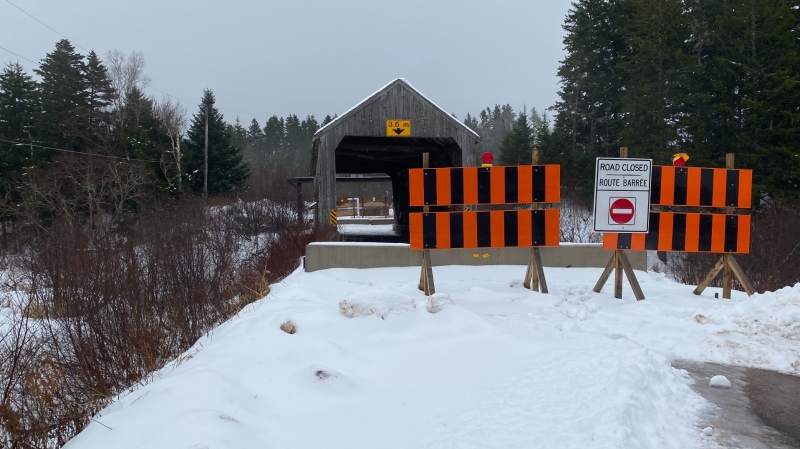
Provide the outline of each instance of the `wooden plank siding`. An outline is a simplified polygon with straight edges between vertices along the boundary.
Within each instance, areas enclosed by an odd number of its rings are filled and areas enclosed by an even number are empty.
[[[386,137],[386,120],[395,119],[411,120],[411,138],[401,137],[393,137],[393,139],[409,139],[410,147],[414,138],[452,138],[461,150],[461,164],[465,166],[476,166],[478,161],[471,160],[475,146],[479,141],[478,135],[456,119],[426,98],[403,79],[396,79],[377,92],[317,131],[312,142],[312,174],[315,178],[314,186],[315,200],[317,204],[317,226],[327,221],[327,210],[335,208],[336,194],[335,182],[336,172],[336,149],[346,136]]]

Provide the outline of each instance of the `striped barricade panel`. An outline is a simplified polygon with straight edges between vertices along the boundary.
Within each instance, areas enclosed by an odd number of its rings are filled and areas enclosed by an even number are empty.
[[[715,168],[660,166],[653,166],[650,205],[683,206],[724,207],[751,208],[752,170]]]
[[[560,165],[536,165],[530,166],[457,167],[443,168],[415,168],[409,170],[410,206],[436,206],[482,204],[556,203],[560,201]]]
[[[409,213],[410,249],[417,250],[468,248],[490,248],[546,246],[559,246],[559,209],[542,209],[540,210],[508,210],[451,212]]]
[[[748,254],[750,247],[750,223],[751,217],[747,215],[659,212],[651,211],[649,218],[649,230],[648,234],[616,233],[604,233],[603,248],[607,250],[653,250],[658,251],[728,253]]]

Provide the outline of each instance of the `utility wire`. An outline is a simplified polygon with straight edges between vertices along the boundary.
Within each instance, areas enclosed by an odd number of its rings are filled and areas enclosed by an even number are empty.
[[[81,155],[101,158],[121,160],[132,162],[146,162],[151,163],[160,162],[159,160],[133,159],[114,156],[89,153],[44,146],[23,142],[0,139],[0,142],[14,144],[15,146],[33,148],[44,150],[52,150],[61,152]]]
[[[48,25],[43,22],[29,13],[10,1],[11,0],[5,0],[10,4],[22,12],[38,22],[63,38],[69,40],[68,38]],[[77,44],[74,44],[88,53],[90,51]]]
[[[19,54],[5,48],[1,47],[0,46],[0,50],[3,50],[16,56],[23,59],[35,64],[39,64],[37,62],[23,56]]]
[[[18,9],[39,23],[65,39],[70,40],[66,36],[62,34],[34,16],[13,3],[9,0],[5,1]],[[262,114],[254,114],[249,112],[239,111],[227,108],[217,107],[217,109],[255,117],[270,118],[266,115]],[[197,103],[181,99],[149,85],[148,87],[169,97],[190,105],[196,105]],[[4,50],[19,57],[35,64],[38,63],[16,53],[1,47],[0,49]],[[90,51],[76,43],[75,45],[88,53]]]
[[[175,96],[168,93],[152,86],[147,86],[147,88],[151,89],[176,100],[189,105],[194,106],[199,103],[189,101]],[[239,114],[247,115],[255,117],[270,118],[266,115],[260,114],[255,114],[248,112],[240,111],[226,108],[218,107],[217,105],[216,109],[226,111],[233,112]],[[24,56],[0,46],[0,49],[18,57],[34,64],[39,64],[39,62],[30,59]]]

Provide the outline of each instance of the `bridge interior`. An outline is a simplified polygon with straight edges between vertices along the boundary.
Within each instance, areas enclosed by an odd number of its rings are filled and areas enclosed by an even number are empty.
[[[391,178],[395,220],[395,231],[405,236],[408,230],[409,192],[408,169],[419,168],[423,166],[423,153],[429,153],[429,167],[451,167],[462,166],[462,150],[453,138],[409,137],[391,137],[345,136],[336,148],[335,155],[336,175],[349,174],[372,174],[385,173]]]

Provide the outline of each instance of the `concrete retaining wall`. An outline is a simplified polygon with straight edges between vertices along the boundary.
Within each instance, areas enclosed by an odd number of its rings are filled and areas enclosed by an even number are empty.
[[[331,268],[364,268],[421,266],[421,251],[411,251],[408,244],[357,243],[344,242],[318,242],[307,245],[304,265],[307,272]],[[431,250],[431,259],[434,266],[455,265],[528,265],[530,254],[530,248],[484,248],[474,249]],[[605,268],[611,257],[612,252],[603,250],[601,244],[564,244],[558,247],[541,247],[540,252],[544,267],[592,267]],[[631,251],[626,253],[634,269],[647,271],[647,254],[643,251]]]

